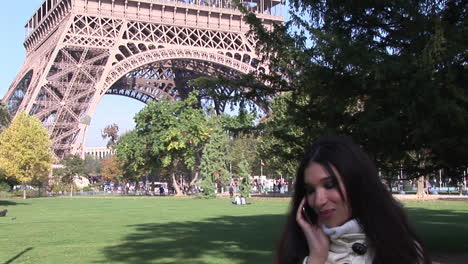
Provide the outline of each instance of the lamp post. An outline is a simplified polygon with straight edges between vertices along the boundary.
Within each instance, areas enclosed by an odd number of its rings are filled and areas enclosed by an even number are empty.
[[[441,177],[442,173],[442,169],[439,169],[439,190],[440,192],[442,182]]]

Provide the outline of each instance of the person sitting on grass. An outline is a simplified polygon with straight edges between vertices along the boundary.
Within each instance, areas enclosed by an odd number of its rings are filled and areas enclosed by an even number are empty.
[[[241,205],[241,200],[239,196],[237,194],[235,198],[232,202],[232,204],[237,205]]]
[[[246,203],[246,200],[244,196],[241,196],[240,200],[240,204],[243,205],[247,204]]]

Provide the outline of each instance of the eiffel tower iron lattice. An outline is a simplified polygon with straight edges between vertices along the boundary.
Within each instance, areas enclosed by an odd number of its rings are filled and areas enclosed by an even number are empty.
[[[88,126],[98,103],[106,93],[130,97],[143,102],[165,98],[172,100],[182,100],[191,89],[187,82],[199,76],[223,75],[231,78],[254,71],[264,71],[266,67],[259,60],[255,50],[255,39],[246,34],[250,27],[243,22],[243,15],[234,6],[230,0],[45,0],[26,25],[26,38],[24,43],[27,53],[25,62],[3,99],[10,113],[14,115],[20,111],[25,111],[38,117],[50,132],[54,151],[59,159],[68,153],[82,154]],[[282,17],[274,14],[281,0],[247,0],[242,2],[256,13],[268,29],[274,24],[282,22]],[[219,110],[224,109],[225,103],[217,101],[214,106]]]

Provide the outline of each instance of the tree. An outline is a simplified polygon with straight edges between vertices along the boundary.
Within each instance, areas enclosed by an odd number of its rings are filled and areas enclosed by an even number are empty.
[[[113,149],[117,143],[119,136],[118,134],[119,128],[117,124],[113,123],[113,124],[107,126],[102,130],[101,135],[103,139],[109,138],[109,139],[106,145],[107,148]]]
[[[123,171],[120,166],[120,165],[114,156],[109,158],[102,161],[102,176],[104,180],[109,181],[118,181],[123,175]]]
[[[102,168],[100,160],[96,159],[94,156],[90,155],[86,155],[84,160],[85,172],[89,180],[90,179],[91,181],[91,178],[96,177],[101,174]]]
[[[84,176],[86,173],[86,169],[84,161],[80,156],[76,155],[68,154],[70,155],[65,156],[61,163],[64,167],[57,170],[57,175],[61,176],[61,181],[65,184],[69,186],[70,190],[70,196],[73,196],[73,190],[75,185],[74,181],[77,176]]]
[[[34,181],[44,182],[48,177],[54,157],[51,148],[51,142],[47,131],[36,117],[30,116],[21,111],[13,120],[9,127],[4,130],[0,135],[0,168],[3,169],[5,176],[13,178],[25,185]],[[26,192],[24,188],[23,197],[26,200]]]
[[[200,172],[202,179],[203,196],[207,198],[217,197],[214,192],[216,184],[224,186],[228,185],[230,182],[232,177],[227,167],[227,152],[229,141],[227,134],[222,127],[220,117],[213,114],[208,120],[210,129],[209,128],[210,138],[207,144],[205,145],[201,159]]]
[[[237,106],[240,111],[246,111],[249,109],[254,111],[258,110],[257,106],[264,111],[267,111],[270,92],[269,87],[260,82],[254,72],[240,76],[233,77],[217,76],[202,76],[190,81],[190,84],[200,90],[203,98],[208,98],[213,100],[215,109],[218,115],[222,114],[220,104],[231,105],[231,110],[234,110],[234,106]]]
[[[239,165],[242,161],[246,161],[248,165],[247,170],[252,172],[257,175],[261,174],[260,173],[260,158],[257,151],[258,141],[258,137],[253,134],[249,134],[245,133],[247,134],[242,134],[237,137],[230,139],[227,154],[227,158],[230,165],[233,173],[238,173],[238,169]]]
[[[250,167],[247,169],[258,176],[260,173],[260,169],[261,159],[257,152],[258,140],[258,134],[262,133],[262,127],[255,124],[256,115],[257,115],[256,111],[248,112],[246,110],[240,109],[238,115],[231,116],[224,114],[220,115],[219,117],[223,130],[227,132],[229,137],[229,140],[226,159],[229,164],[229,171],[233,173],[237,173],[237,168],[240,162],[245,159]]]
[[[456,0],[439,1],[423,0],[399,1],[314,1],[292,0],[291,5],[294,10],[292,21],[269,32],[262,27],[260,21],[252,14],[245,16],[253,26],[252,31],[260,39],[259,50],[269,61],[269,73],[263,77],[275,92],[291,91],[291,99],[288,103],[292,124],[298,127],[309,142],[318,135],[329,134],[348,134],[365,147],[382,171],[394,171],[403,166],[412,178],[442,169],[454,171],[460,175],[466,166],[468,121],[468,106],[466,97],[467,45],[465,40],[466,32],[466,1]],[[294,138],[288,146],[308,146],[300,138]],[[281,142],[286,142],[287,135],[273,134]]]
[[[242,196],[246,198],[250,196],[251,191],[250,178],[250,174],[248,170],[248,163],[244,160],[242,160],[238,166],[238,170],[239,182],[240,182],[239,187],[239,192]]]
[[[121,136],[117,145],[116,146],[116,159],[121,165],[122,173],[122,177],[127,180],[134,179],[138,179],[146,173],[150,171],[154,168],[160,167],[158,160],[154,160],[150,158],[150,153],[151,151],[148,144],[146,142],[148,138],[144,136],[139,135],[136,130],[133,130],[128,132]]]
[[[212,198],[216,198],[216,195],[215,190],[217,189],[216,184],[213,180],[213,178],[208,175],[201,180],[200,186],[202,189],[202,195],[201,197],[209,199]]]
[[[249,113],[247,111],[240,109],[238,115],[232,116],[225,114],[220,115],[220,121],[224,130],[228,131],[230,137],[235,138],[239,137],[243,135],[251,134],[255,134],[257,128],[254,123],[256,116],[255,112]]]
[[[15,178],[7,176],[5,172],[1,167],[0,170],[0,183],[4,183],[9,185],[10,186],[10,190],[16,185],[20,184],[20,182]]]
[[[11,117],[7,109],[6,105],[2,102],[0,102],[0,133],[9,125],[11,121]]]
[[[165,169],[169,170],[177,196],[182,194],[175,174],[180,174],[184,168],[197,171],[200,163],[201,153],[204,145],[209,139],[209,134],[206,119],[202,109],[198,109],[197,91],[190,93],[187,99],[182,101],[170,102],[164,99],[158,102],[151,102],[135,116],[136,126],[135,133],[138,135],[140,144],[144,147],[146,156],[144,158],[143,167],[149,170],[154,169],[160,170]]]
[[[260,124],[262,132],[258,140],[258,153],[270,170],[282,175],[291,182],[295,175],[299,160],[304,151],[304,147],[322,132],[319,127],[313,130],[304,130],[304,126],[299,126],[299,120],[294,120],[299,116],[298,109],[291,107],[291,94],[289,92],[275,98],[271,103],[271,114]],[[301,102],[296,102],[296,104],[301,104]]]
[[[69,183],[62,181],[63,172],[63,168],[53,168],[52,172],[52,176],[48,185],[49,192],[50,191],[54,193],[60,193],[69,191],[71,187]]]

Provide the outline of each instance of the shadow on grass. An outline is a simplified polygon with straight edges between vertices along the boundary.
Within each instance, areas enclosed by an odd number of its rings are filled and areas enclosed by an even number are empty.
[[[406,208],[411,223],[422,240],[430,252],[468,252],[468,211],[463,212],[450,210],[438,209],[416,208]]]
[[[152,263],[190,263],[194,264],[213,263],[234,263],[238,264],[257,263],[272,263],[273,252],[280,230],[283,225],[284,215],[259,215],[255,216],[229,216],[207,219],[201,222],[176,222],[160,224],[151,223],[129,226],[129,228],[135,228],[136,232],[127,236],[122,243],[116,246],[108,247],[103,250],[106,259],[103,263],[115,262],[124,263],[137,263],[141,264]]]
[[[28,248],[27,248],[10,259],[3,263],[4,264],[9,264],[11,263],[20,257],[20,256],[33,249],[34,248],[30,247]]]
[[[0,206],[8,206],[23,205],[29,205],[29,203],[15,202],[16,201],[6,200],[0,200]]]

